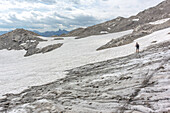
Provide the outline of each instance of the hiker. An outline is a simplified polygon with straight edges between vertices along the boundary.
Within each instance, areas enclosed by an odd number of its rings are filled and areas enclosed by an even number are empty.
[[[136,41],[136,53],[139,53],[139,45]]]

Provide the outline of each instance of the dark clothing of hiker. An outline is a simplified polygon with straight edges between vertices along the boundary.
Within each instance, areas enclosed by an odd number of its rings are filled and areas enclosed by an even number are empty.
[[[136,43],[136,53],[139,53],[139,45],[140,44]]]

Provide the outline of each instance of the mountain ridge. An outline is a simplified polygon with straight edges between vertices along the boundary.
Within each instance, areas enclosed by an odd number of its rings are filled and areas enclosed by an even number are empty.
[[[69,31],[62,29],[64,30],[59,29],[58,31],[50,31],[40,32],[36,30],[29,30],[27,31],[31,31],[37,34],[38,35],[46,37],[57,36],[63,35],[69,33]],[[0,31],[0,35],[6,34],[7,33],[12,31],[14,30],[9,30],[11,31]]]
[[[131,29],[133,29],[138,26],[146,23],[151,22],[162,19],[170,17],[170,0],[166,0],[155,6],[147,9],[138,13],[137,15],[132,16],[128,17],[130,18],[118,17],[112,20],[106,21],[106,22],[91,26],[90,26],[86,28],[78,28],[69,32],[68,34],[64,35],[65,36],[76,36],[78,38],[82,38],[93,35],[99,35],[105,33],[111,33],[123,31]],[[103,31],[105,32],[102,32]]]
[[[60,30],[56,31],[50,31],[40,32],[35,30],[32,32],[34,32],[40,35],[40,36],[49,37],[54,36],[58,36],[63,35],[69,33],[69,31],[65,30],[58,29]]]

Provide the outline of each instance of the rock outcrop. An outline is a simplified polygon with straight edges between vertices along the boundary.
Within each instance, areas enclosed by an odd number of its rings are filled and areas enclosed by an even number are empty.
[[[170,86],[170,69],[169,71],[170,59],[169,55],[170,53],[170,42],[165,42],[165,43],[153,45],[138,54],[132,54],[128,56],[123,57],[101,62],[86,65],[69,70],[68,71],[68,75],[64,78],[58,80],[41,86],[33,86],[29,88],[18,94],[6,94],[6,98],[0,99],[0,112],[31,113],[45,112],[49,113],[66,112],[66,113],[71,112],[77,113],[84,112],[97,112],[130,113],[135,113],[139,112],[144,113],[166,113],[170,112],[170,96],[169,98]]]
[[[0,50],[4,49],[11,50],[24,50],[22,49],[26,50],[26,54],[23,56],[29,56],[35,54],[41,53],[45,53],[53,50],[58,48],[62,46],[62,44],[60,43],[46,46],[46,47],[41,48],[37,48],[37,44],[38,46],[39,42],[44,41],[48,41],[37,37],[38,35],[35,33],[27,30],[21,29],[17,29],[15,30],[0,36]]]
[[[28,45],[30,44],[28,43],[36,43],[40,41],[44,41],[44,40],[37,37],[36,38],[37,34],[34,33],[23,29],[17,29],[15,30],[0,36],[0,50],[2,49],[6,49],[11,50],[11,49],[15,50],[19,50],[23,49],[21,45],[24,43]]]
[[[77,39],[93,35],[101,35],[103,33],[109,33],[118,32],[122,31],[136,28],[137,26],[145,24],[151,22],[166,18],[170,18],[170,0],[165,0],[167,1],[164,1],[158,5],[156,6],[143,11],[134,16],[132,16],[128,18],[119,17],[115,19],[99,24],[85,28],[79,28],[75,30],[74,30],[67,34],[62,36],[76,36],[77,38]]]
[[[64,38],[54,38],[54,40],[64,40]]]
[[[43,53],[49,52],[58,48],[62,46],[63,44],[62,43],[58,43],[58,44],[49,45],[45,47],[41,48],[36,48],[36,45],[35,44],[31,44],[31,48],[30,46],[29,48],[24,56],[29,56],[34,54]]]

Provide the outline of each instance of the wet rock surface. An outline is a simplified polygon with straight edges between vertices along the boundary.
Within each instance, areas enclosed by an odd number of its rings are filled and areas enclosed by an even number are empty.
[[[39,86],[34,86],[29,88],[18,94],[6,94],[6,98],[0,99],[0,112],[5,113],[15,112],[16,113],[43,113],[72,112],[76,113],[83,112],[88,112],[121,113],[130,113],[143,112],[147,113],[151,112],[163,112],[167,113],[170,112],[170,83],[170,55],[170,42],[166,42],[159,44],[153,45],[138,54],[135,53],[128,56],[105,61],[86,65],[69,70],[67,70],[68,76],[51,83]]]

